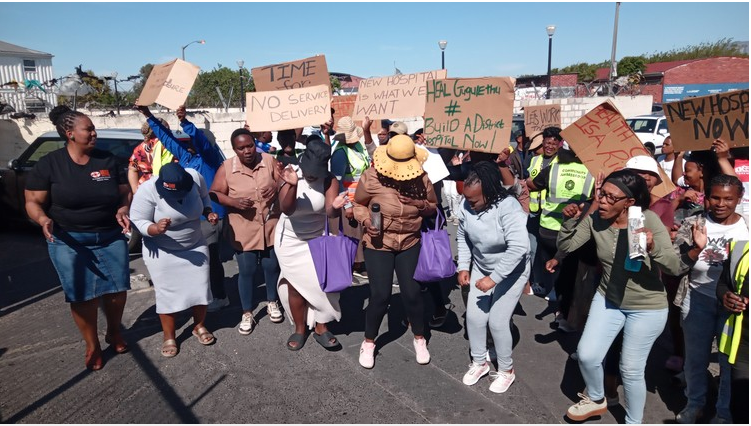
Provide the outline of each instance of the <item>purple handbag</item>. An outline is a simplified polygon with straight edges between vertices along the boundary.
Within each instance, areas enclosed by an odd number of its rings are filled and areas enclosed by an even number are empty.
[[[435,229],[421,232],[421,247],[417,265],[413,277],[416,281],[423,282],[434,282],[451,277],[456,273],[456,266],[453,259],[448,232],[440,227],[446,222],[439,208],[435,223]]]
[[[352,269],[358,245],[358,240],[343,234],[342,217],[339,221],[339,235],[329,235],[329,220],[326,218],[325,234],[308,241],[309,248],[314,262],[317,277],[321,290],[327,293],[333,293],[340,292],[352,285]]]

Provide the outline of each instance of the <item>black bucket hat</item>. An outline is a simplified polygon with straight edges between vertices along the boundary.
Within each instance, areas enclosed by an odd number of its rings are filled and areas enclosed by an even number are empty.
[[[155,184],[157,192],[162,198],[169,199],[179,199],[184,198],[194,185],[194,181],[191,175],[178,163],[173,162],[160,167],[159,176]]]

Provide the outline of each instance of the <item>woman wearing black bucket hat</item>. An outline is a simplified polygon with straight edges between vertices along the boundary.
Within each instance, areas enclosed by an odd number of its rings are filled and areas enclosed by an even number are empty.
[[[209,285],[209,256],[207,243],[201,231],[200,218],[203,214],[212,225],[217,223],[218,215],[212,211],[205,182],[202,176],[194,169],[185,169],[177,163],[170,163],[160,169],[159,178],[144,182],[133,200],[131,208],[131,219],[143,236],[143,258],[153,281],[156,295],[156,311],[159,315],[164,335],[161,352],[164,357],[173,357],[179,353],[175,336],[175,314],[192,307],[194,323],[192,333],[202,345],[212,344],[216,340],[204,325],[208,302],[212,301]]]
[[[307,242],[323,234],[327,217],[339,217],[347,199],[346,193],[338,194],[339,184],[327,168],[331,155],[331,148],[318,137],[308,142],[306,150],[301,156],[299,168],[290,165],[282,171],[282,183],[278,198],[282,214],[276,227],[274,244],[281,272],[278,285],[278,294],[286,312],[290,313],[296,329],[287,342],[287,348],[294,351],[301,349],[307,340],[306,328],[314,329],[314,339],[325,348],[332,349],[340,346],[339,342],[327,328],[327,323],[341,318],[338,293],[326,293],[321,290],[315,272],[315,265]]]

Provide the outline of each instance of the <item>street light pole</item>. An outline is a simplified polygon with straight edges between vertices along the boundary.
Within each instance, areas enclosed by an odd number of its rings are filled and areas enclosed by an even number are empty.
[[[552,40],[555,30],[555,25],[550,25],[545,28],[549,37],[548,55],[547,76],[547,82],[546,99],[550,99],[551,91],[551,72],[552,50]]]
[[[614,26],[613,38],[611,56],[610,69],[608,81],[609,81],[608,88],[608,96],[613,96],[613,79],[615,76],[616,72],[615,57],[616,53],[617,35],[618,21],[620,2],[616,2],[616,8]]]
[[[438,42],[439,46],[440,50],[441,48],[441,70],[445,69],[445,49],[447,45],[447,41],[446,40],[442,40]]]
[[[237,63],[239,68],[240,78],[240,89],[241,107],[241,111],[244,112],[245,104],[245,96],[243,80],[243,69],[244,61],[242,60],[238,60]]]
[[[118,116],[120,116],[120,109],[118,92],[117,81],[118,72],[114,72],[113,75],[114,86],[115,92],[115,98],[117,113]]]
[[[183,46],[182,47],[182,60],[185,60],[185,55],[184,53],[186,48],[190,45],[194,43],[205,44],[205,40],[195,40]]]

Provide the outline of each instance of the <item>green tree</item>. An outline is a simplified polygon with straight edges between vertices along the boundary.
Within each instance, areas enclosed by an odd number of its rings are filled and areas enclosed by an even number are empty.
[[[657,52],[645,57],[647,63],[710,58],[715,57],[733,56],[738,57],[748,57],[748,54],[742,52],[739,47],[734,42],[732,38],[724,38],[714,42],[706,42],[695,45],[691,45],[681,48],[675,49],[665,52]]]
[[[624,76],[636,74],[645,71],[647,62],[643,56],[628,56],[621,58],[617,65],[617,72],[619,76]]]

